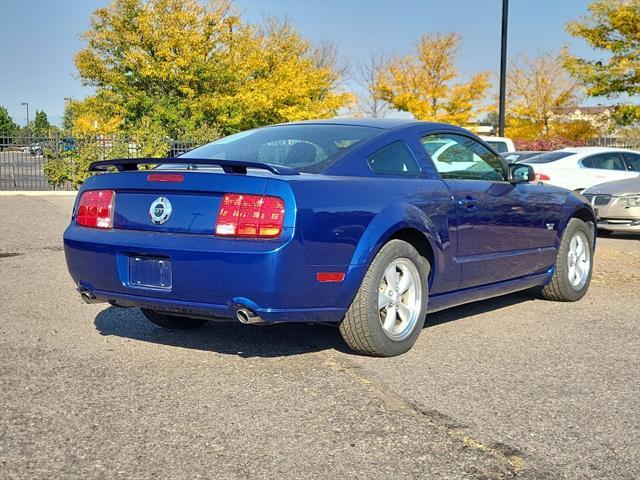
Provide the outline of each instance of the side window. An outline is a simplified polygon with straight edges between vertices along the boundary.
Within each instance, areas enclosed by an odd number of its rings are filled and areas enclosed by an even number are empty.
[[[584,167],[608,170],[620,170],[625,171],[626,167],[624,162],[619,153],[615,152],[605,153],[592,156],[582,160],[581,162]]]
[[[371,169],[376,173],[387,174],[410,175],[418,174],[420,170],[416,161],[408,146],[403,141],[396,141],[376,152],[369,157],[368,162]]]
[[[626,162],[629,167],[630,170],[634,172],[640,172],[640,155],[638,154],[625,152],[624,154]]]
[[[443,179],[459,179],[504,181],[502,166],[499,157],[478,142],[471,138],[462,135],[452,134],[435,134],[422,137],[421,141],[425,149],[430,156],[438,172]]]
[[[582,164],[584,167],[591,168],[598,168],[596,167],[595,166],[594,157],[590,157],[582,160]]]

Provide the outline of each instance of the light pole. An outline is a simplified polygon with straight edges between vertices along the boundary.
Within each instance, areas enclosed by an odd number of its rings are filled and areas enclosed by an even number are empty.
[[[21,106],[26,106],[26,116],[27,122],[26,126],[29,127],[29,106],[28,102],[23,102],[22,101]]]
[[[72,102],[72,97],[64,97],[63,99],[65,103],[65,108],[63,122],[63,128],[65,131],[66,135],[71,135],[71,129],[72,131],[71,125],[67,124],[68,120],[69,111],[68,110],[71,100]]]
[[[506,85],[506,72],[507,50],[507,39],[508,17],[509,0],[502,0],[502,20],[501,43],[500,79],[499,104],[499,119],[498,124],[499,136],[503,137],[505,128],[505,107]]]

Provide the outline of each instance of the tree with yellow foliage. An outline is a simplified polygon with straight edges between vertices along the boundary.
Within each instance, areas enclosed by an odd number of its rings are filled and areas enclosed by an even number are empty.
[[[473,75],[467,83],[459,81],[460,74],[453,62],[459,51],[460,37],[457,33],[442,34],[437,33],[422,36],[417,46],[417,51],[413,54],[392,59],[385,67],[379,70],[376,88],[381,98],[397,109],[412,113],[417,119],[450,123],[459,125],[467,123],[482,110],[480,106],[490,86],[488,72],[483,72]]]
[[[104,133],[135,130],[145,123],[163,130],[166,136],[174,138],[205,130],[225,134],[271,123],[331,116],[351,101],[351,96],[339,90],[340,73],[322,48],[315,48],[298,34],[288,23],[269,20],[263,25],[245,24],[234,12],[229,0],[211,1],[204,4],[196,0],[113,0],[107,7],[96,10],[92,17],[90,27],[83,35],[86,45],[75,57],[77,69],[84,84],[95,88],[96,93],[75,105],[74,128],[78,133]]]
[[[602,58],[595,60],[588,60],[572,55],[566,49],[563,54],[566,66],[572,75],[585,85],[588,95],[613,98],[626,94],[632,100],[626,105],[620,105],[616,110],[614,118],[621,126],[640,122],[640,67],[640,0],[596,0],[589,5],[590,15],[580,20],[567,23],[567,29],[570,34],[583,39],[596,49],[602,51]]]
[[[507,72],[507,135],[516,138],[534,138],[553,135],[553,121],[558,109],[576,105],[579,93],[579,87],[577,82],[569,77],[563,66],[562,60],[558,56],[547,53],[533,58],[521,53],[510,62],[510,66]]]

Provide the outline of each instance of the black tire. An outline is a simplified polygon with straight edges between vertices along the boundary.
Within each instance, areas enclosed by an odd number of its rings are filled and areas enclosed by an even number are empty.
[[[143,315],[152,323],[163,328],[175,330],[184,330],[197,328],[207,323],[207,320],[171,315],[148,309],[141,308]]]
[[[409,243],[399,240],[392,240],[383,246],[374,259],[367,272],[353,302],[339,328],[343,338],[350,348],[359,353],[372,356],[387,357],[399,355],[408,351],[415,343],[424,325],[425,320],[428,294],[428,278],[430,266],[427,260]],[[418,317],[412,328],[403,339],[397,340],[390,338],[382,327],[378,305],[378,296],[385,271],[392,262],[398,259],[407,259],[415,266],[419,276],[420,301]]]
[[[612,235],[615,232],[609,231],[611,230],[598,229],[597,234],[598,232],[598,236],[604,237],[608,237]]]
[[[571,218],[563,234],[558,251],[555,270],[550,283],[543,287],[541,291],[543,297],[549,300],[571,302],[579,300],[585,295],[589,287],[591,279],[593,267],[593,230],[583,221],[576,218]],[[569,280],[569,258],[570,244],[573,238],[578,232],[582,232],[587,240],[589,251],[589,265],[586,280],[582,285],[577,286],[573,286]]]

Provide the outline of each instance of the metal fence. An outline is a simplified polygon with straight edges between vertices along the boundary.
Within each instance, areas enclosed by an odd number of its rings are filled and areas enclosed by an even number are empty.
[[[595,146],[615,148],[623,148],[627,149],[640,150],[640,138],[631,138],[609,137],[601,137],[587,142],[587,146]]]
[[[0,190],[74,190],[73,181],[68,181],[54,187],[48,180],[44,169],[45,163],[52,158],[73,163],[84,148],[97,149],[99,159],[106,159],[114,156],[123,157],[134,157],[139,156],[140,147],[127,138],[119,137],[74,138],[57,135],[53,137],[14,137],[0,136]],[[640,150],[640,139],[622,139],[615,137],[603,137],[587,142],[591,146],[599,146],[625,148]],[[189,140],[167,140],[168,157],[175,157],[196,147],[200,143]]]
[[[74,190],[73,181],[68,181],[53,187],[45,174],[45,165],[48,160],[56,159],[73,163],[84,148],[93,148],[100,159],[107,159],[115,155],[122,157],[134,157],[139,156],[140,147],[126,138],[116,137],[77,138],[60,136],[50,137],[14,137],[0,136],[0,190],[33,190],[37,191],[60,190]],[[196,147],[199,143],[189,140],[167,140],[168,157],[175,157]]]

